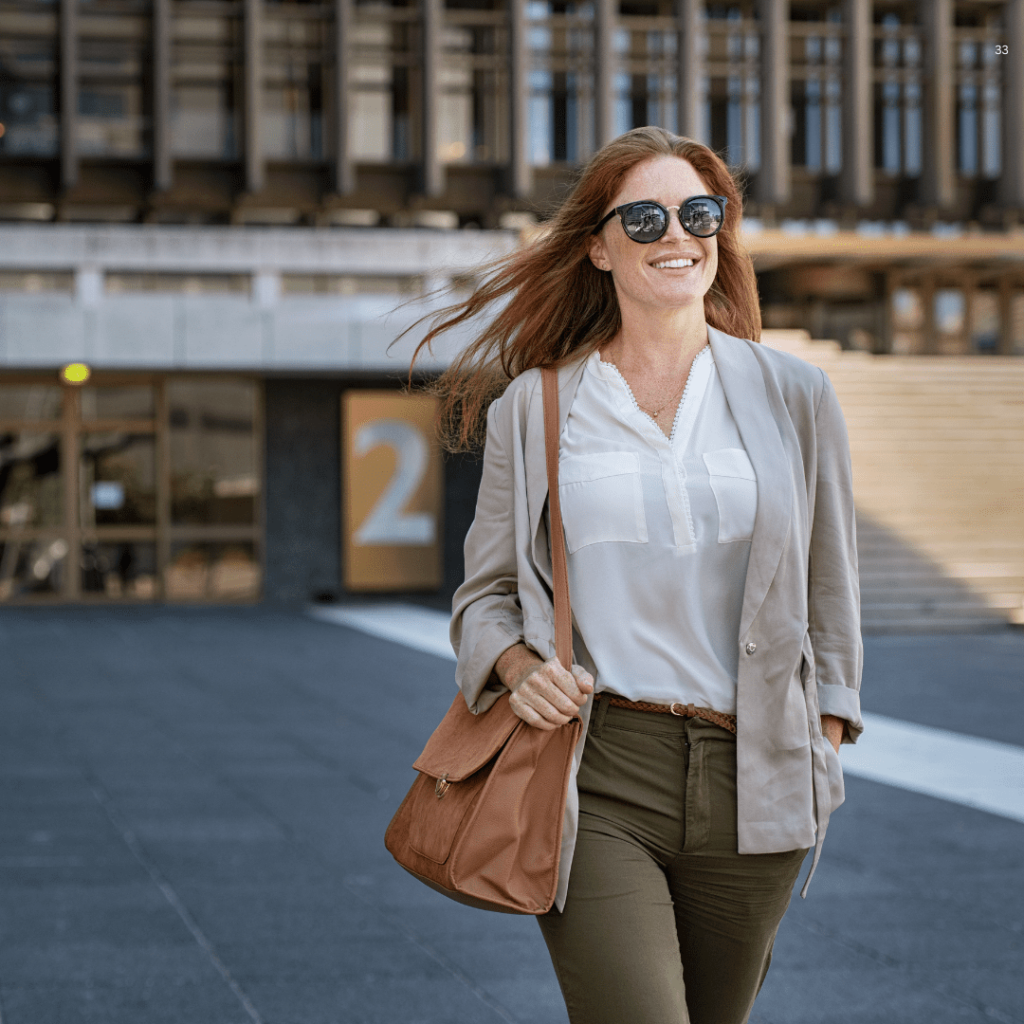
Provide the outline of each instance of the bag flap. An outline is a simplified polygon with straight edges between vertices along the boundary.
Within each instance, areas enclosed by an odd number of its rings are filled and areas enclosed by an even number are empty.
[[[412,767],[436,779],[444,775],[452,782],[461,781],[473,774],[495,757],[521,720],[510,707],[508,693],[504,694],[482,715],[474,715],[467,706],[463,695],[459,693]]]

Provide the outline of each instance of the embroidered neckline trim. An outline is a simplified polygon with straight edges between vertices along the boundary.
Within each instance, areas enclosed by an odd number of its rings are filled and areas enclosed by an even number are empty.
[[[685,386],[679,399],[671,431],[667,438],[670,445],[674,444],[677,424],[694,380],[694,371],[700,359],[706,355],[711,357],[711,348],[708,342],[694,357]],[[595,349],[594,354],[600,366],[614,372],[624,387],[634,408],[656,427],[660,435],[665,436],[661,428],[652,416],[638,404],[630,386],[615,363],[601,359],[599,349]]]

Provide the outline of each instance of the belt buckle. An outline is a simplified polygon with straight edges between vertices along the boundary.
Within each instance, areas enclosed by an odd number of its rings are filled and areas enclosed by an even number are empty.
[[[676,716],[688,718],[696,717],[696,710],[693,704],[684,705],[679,702],[674,702],[669,707],[670,713]]]

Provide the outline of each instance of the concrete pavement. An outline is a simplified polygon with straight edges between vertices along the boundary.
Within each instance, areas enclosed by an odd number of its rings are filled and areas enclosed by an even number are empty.
[[[3,1024],[256,1024],[488,1024],[499,1021],[564,1024],[566,1018],[536,925],[529,919],[479,913],[444,900],[404,874],[383,850],[382,831],[413,776],[409,765],[453,695],[451,662],[290,611],[255,609],[6,609],[0,612],[0,1014]],[[807,901],[795,900],[781,928],[773,967],[751,1019],[759,1024],[942,1024],[955,1021],[1024,1024],[1024,823],[852,777]],[[998,634],[978,637],[876,638],[867,643],[865,707],[880,714],[1024,746],[1024,636]]]

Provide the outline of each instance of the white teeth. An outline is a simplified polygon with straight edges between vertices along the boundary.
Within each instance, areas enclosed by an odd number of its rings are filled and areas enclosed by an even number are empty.
[[[694,259],[673,259],[653,264],[656,269],[671,269],[688,267],[694,265]]]

